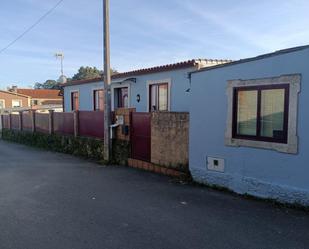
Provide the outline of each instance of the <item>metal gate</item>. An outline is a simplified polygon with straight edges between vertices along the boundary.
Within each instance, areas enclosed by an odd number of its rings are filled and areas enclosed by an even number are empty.
[[[131,118],[131,148],[132,158],[135,159],[150,162],[151,156],[151,113],[145,113],[133,112]]]

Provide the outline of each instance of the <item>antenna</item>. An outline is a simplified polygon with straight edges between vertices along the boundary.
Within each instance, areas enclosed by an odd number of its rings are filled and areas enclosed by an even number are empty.
[[[67,82],[67,78],[64,75],[63,64],[64,54],[62,52],[59,52],[55,53],[55,55],[56,59],[60,59],[61,61],[61,75],[58,80],[59,83],[63,83],[62,84]]]
[[[63,65],[64,54],[62,52],[59,52],[55,53],[55,55],[56,59],[60,59],[61,61],[61,76],[64,76]]]

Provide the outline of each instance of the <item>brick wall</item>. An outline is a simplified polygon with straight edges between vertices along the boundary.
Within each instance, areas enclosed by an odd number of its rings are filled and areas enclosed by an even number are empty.
[[[15,100],[20,100],[21,102],[22,107],[29,107],[29,100],[30,98],[15,94],[10,92],[0,91],[0,100],[4,100],[5,109],[6,108],[12,108],[12,101]]]
[[[151,162],[155,164],[184,171],[188,171],[188,162],[189,140],[189,113],[159,112],[152,113],[151,136]]]
[[[115,109],[113,124],[115,124],[116,120],[116,116],[123,116],[124,120],[124,126],[128,126],[129,133],[126,136],[123,131],[123,126],[120,126],[116,128],[115,135],[117,140],[121,140],[130,141],[130,124],[131,126],[130,116],[131,112],[135,112],[135,108],[120,108],[116,110]]]

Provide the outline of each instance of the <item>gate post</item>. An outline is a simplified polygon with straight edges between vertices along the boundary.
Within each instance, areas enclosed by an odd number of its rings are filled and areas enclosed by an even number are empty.
[[[12,115],[13,114],[9,113],[8,124],[9,128],[8,126],[9,130],[12,130]]]
[[[76,109],[73,113],[74,117],[73,115],[74,119],[73,117],[74,123],[73,121],[74,125],[74,136],[77,137],[79,136],[79,111],[77,110]]]
[[[20,111],[19,114],[19,130],[22,131],[23,129],[23,111]]]
[[[54,119],[54,110],[49,110],[49,134],[53,134],[54,132],[54,121],[53,123]]]
[[[35,114],[36,113],[35,110],[30,110],[29,113],[30,113],[32,128],[32,133],[35,133],[36,129],[36,125]]]

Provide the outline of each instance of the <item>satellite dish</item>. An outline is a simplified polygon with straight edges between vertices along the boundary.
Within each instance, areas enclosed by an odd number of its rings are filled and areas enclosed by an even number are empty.
[[[59,81],[57,82],[62,84],[67,83],[67,77],[63,75],[61,75],[58,80]]]

